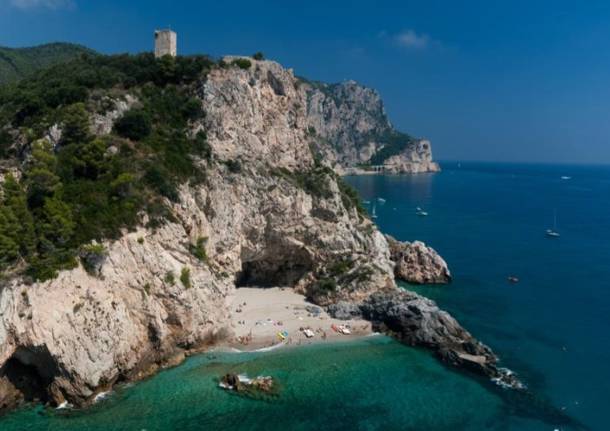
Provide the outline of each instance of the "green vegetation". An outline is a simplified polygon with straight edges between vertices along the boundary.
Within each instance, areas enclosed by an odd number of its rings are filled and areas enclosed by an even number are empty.
[[[242,170],[242,166],[240,161],[238,160],[226,160],[224,162],[230,172],[236,174],[241,172]]]
[[[93,244],[87,244],[82,246],[79,254],[80,256],[81,262],[84,268],[89,274],[94,275],[98,275],[102,264],[107,255],[107,251],[103,245],[95,243]]]
[[[17,81],[20,79],[30,76],[37,71],[56,64],[69,61],[83,54],[93,55],[94,51],[79,45],[64,43],[53,43],[29,48],[12,48],[0,47],[0,85]]]
[[[208,239],[207,237],[199,237],[195,244],[190,244],[190,251],[192,255],[202,262],[207,262],[207,255],[205,247]]]
[[[354,261],[348,258],[346,259],[342,259],[329,266],[327,270],[328,274],[333,277],[338,277],[343,275],[350,271],[354,266]]]
[[[388,158],[398,154],[405,150],[410,145],[413,143],[413,138],[406,134],[396,131],[391,130],[373,139],[377,142],[384,143],[384,146],[378,151],[377,151],[369,161],[371,165],[382,165]]]
[[[368,216],[358,193],[354,188],[344,181],[341,177],[337,176],[336,178],[338,187],[341,194],[341,198],[344,206],[349,210],[356,207],[357,212],[362,216]]]
[[[140,214],[148,212],[149,226],[154,228],[173,216],[161,198],[178,199],[177,185],[188,181],[201,183],[205,178],[205,171],[195,162],[212,157],[204,132],[192,137],[187,133],[189,122],[203,116],[201,103],[194,97],[191,86],[214,65],[207,57],[166,57],[156,60],[150,53],[136,56],[85,56],[37,73],[15,85],[0,87],[0,157],[10,157],[6,126],[19,130],[31,143],[31,158],[24,168],[21,182],[9,177],[3,185],[0,197],[0,272],[16,265],[38,281],[55,277],[58,271],[76,266],[76,258],[82,245],[108,238],[118,238],[122,229],[135,227],[141,220]],[[140,107],[126,113],[110,136],[92,137],[88,127],[93,98],[105,94],[120,95],[128,92],[138,98]],[[52,124],[59,124],[63,132],[59,145],[54,148],[43,137]]]
[[[189,289],[193,286],[191,286],[190,273],[190,269],[187,267],[183,267],[181,271],[180,280],[185,289]]]
[[[319,293],[327,294],[336,292],[337,290],[337,282],[332,278],[323,278],[318,281],[314,287],[314,290]]]
[[[328,198],[332,197],[332,191],[330,187],[330,179],[334,177],[335,173],[330,168],[319,165],[317,165],[306,171],[291,171],[285,168],[274,168],[270,170],[271,175],[285,179],[295,186],[316,197],[321,198]]]
[[[255,60],[264,60],[265,58],[265,57],[263,53],[259,51],[252,55],[252,58]]]
[[[175,276],[173,272],[174,271],[169,271],[165,274],[164,281],[164,282],[171,286],[173,286],[175,283]]]
[[[236,66],[242,69],[247,70],[251,68],[252,62],[249,60],[245,58],[238,58],[233,60],[231,64]]]
[[[114,130],[118,135],[129,139],[138,141],[143,139],[150,135],[151,131],[152,131],[151,120],[147,113],[140,109],[132,109],[124,114],[114,125]]]

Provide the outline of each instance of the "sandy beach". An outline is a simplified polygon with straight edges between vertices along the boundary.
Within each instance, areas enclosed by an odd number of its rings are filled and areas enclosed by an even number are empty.
[[[339,320],[331,318],[323,309],[308,302],[305,297],[296,293],[291,288],[238,288],[231,302],[232,325],[236,334],[230,343],[230,347],[242,350],[255,350],[268,347],[293,346],[304,345],[322,342],[335,342],[345,340],[352,340],[358,337],[370,335],[372,331],[370,322],[362,320]],[[344,334],[332,329],[333,325],[338,328],[342,326],[348,329],[351,334]],[[312,337],[306,337],[305,329],[310,329]]]

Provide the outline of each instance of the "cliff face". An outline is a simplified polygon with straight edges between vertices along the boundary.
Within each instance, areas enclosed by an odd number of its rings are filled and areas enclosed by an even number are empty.
[[[213,69],[195,91],[207,115],[192,126],[193,133],[204,129],[214,157],[197,163],[207,176],[201,185],[181,187],[178,202],[170,205],[172,217],[163,225],[154,229],[141,227],[105,244],[107,254],[95,276],[81,268],[61,272],[55,280],[27,285],[21,278],[2,282],[0,293],[0,409],[29,398],[86,405],[98,391],[111,387],[115,382],[138,378],[155,371],[158,367],[179,362],[186,352],[201,349],[231,335],[228,305],[237,286],[254,285],[292,286],[322,306],[346,301],[365,310],[366,316],[384,323],[394,331],[418,331],[417,337],[407,338],[411,344],[442,343],[442,337],[427,339],[421,332],[442,327],[448,318],[430,301],[425,301],[426,313],[401,316],[401,326],[394,326],[387,301],[378,307],[369,299],[374,292],[398,292],[388,242],[369,219],[360,214],[337,175],[316,163],[310,147],[319,141],[311,132],[311,92],[288,71],[274,62],[256,61],[246,70],[235,67]],[[473,357],[484,365],[484,375],[497,376],[496,357],[452,320],[451,353],[467,359]],[[341,126],[333,116],[326,130],[349,130],[353,125]],[[368,123],[366,112],[356,123],[364,131],[376,126]],[[416,311],[418,295],[409,294],[409,313]],[[191,250],[198,241],[201,249],[197,255]],[[368,90],[361,90],[371,98],[375,95]]]
[[[440,170],[438,164],[433,161],[430,141],[414,138],[396,131],[388,120],[381,98],[375,90],[361,86],[352,80],[338,84],[304,83],[307,96],[307,118],[308,132],[317,138],[316,147],[324,160],[328,160],[337,171],[342,173],[367,172],[366,165],[384,166],[382,171],[392,173],[405,173],[436,172]]]

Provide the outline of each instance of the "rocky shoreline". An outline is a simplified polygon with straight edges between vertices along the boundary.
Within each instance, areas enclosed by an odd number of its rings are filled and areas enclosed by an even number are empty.
[[[0,280],[0,410],[5,411],[32,400],[57,405],[67,402],[79,407],[90,405],[98,394],[119,382],[138,380],[164,367],[177,364],[186,356],[233,337],[231,299],[237,288],[251,286],[289,286],[336,316],[357,314],[405,343],[431,349],[445,362],[494,378],[503,378],[494,354],[431,301],[397,287],[396,276],[414,283],[445,283],[451,278],[445,262],[431,249],[420,243],[401,243],[384,236],[359,208],[353,194],[332,170],[333,160],[320,160],[314,149],[322,148],[320,132],[312,133],[311,92],[292,73],[275,62],[250,60],[250,67],[227,66],[212,69],[194,91],[206,116],[190,125],[190,133],[205,132],[212,156],[196,162],[206,178],[199,184],[182,184],[175,202],[164,202],[171,216],[162,225],[147,228],[145,215],[142,226],[102,245],[106,255],[93,274],[81,266],[59,272],[58,277],[41,283],[16,276]],[[110,131],[116,116],[110,111],[105,120],[95,117],[92,134]],[[331,129],[344,113],[326,125]],[[318,126],[325,116],[315,116]],[[505,380],[515,388],[516,381]]]

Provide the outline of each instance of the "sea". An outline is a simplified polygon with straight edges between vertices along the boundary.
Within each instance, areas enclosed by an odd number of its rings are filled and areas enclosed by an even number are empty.
[[[610,167],[446,162],[441,173],[406,176],[355,176],[346,178],[360,193],[380,230],[404,241],[420,240],[436,249],[448,262],[454,278],[450,285],[428,286],[401,285],[432,299],[458,319],[464,327],[499,354],[501,365],[515,372],[528,387],[520,393],[500,387],[480,377],[445,366],[426,350],[404,346],[380,334],[350,342],[281,349],[267,352],[209,352],[189,358],[185,363],[139,383],[120,386],[87,410],[54,409],[31,405],[0,419],[0,430],[68,430],[130,431],[193,430],[520,430],[610,430],[610,391]],[[271,375],[280,385],[279,395],[262,398],[245,398],[218,388],[218,379],[229,371],[250,376]],[[547,237],[546,229],[554,229],[561,237]],[[519,283],[510,283],[507,277],[518,277]],[[429,215],[417,215],[418,206]]]

